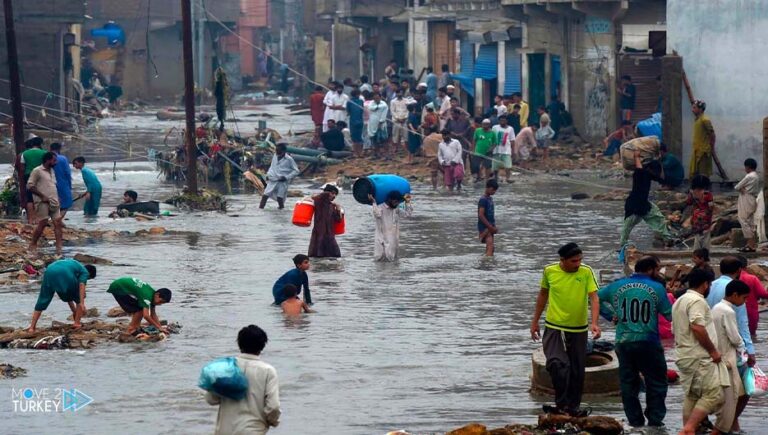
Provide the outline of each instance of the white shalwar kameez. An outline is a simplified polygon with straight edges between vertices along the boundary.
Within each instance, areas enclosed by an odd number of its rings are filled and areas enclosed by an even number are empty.
[[[278,198],[285,199],[287,196],[288,188],[292,179],[299,175],[300,172],[295,161],[291,156],[287,154],[281,159],[275,154],[272,159],[270,167],[267,173],[267,178],[268,182],[264,191],[264,195],[276,200]],[[285,181],[278,181],[280,177],[285,177]]]
[[[337,122],[342,121],[347,122],[347,116],[346,107],[349,97],[343,93],[340,94],[334,91],[329,91],[324,98],[323,103],[326,106],[325,109],[323,121],[323,132],[328,130],[327,122],[331,119]],[[340,106],[346,109],[338,110],[330,109],[330,106]]]
[[[399,223],[401,218],[406,217],[411,217],[412,213],[412,206],[408,203],[393,209],[385,203],[372,206],[372,211],[375,221],[374,261],[396,261],[399,244],[400,230]]]

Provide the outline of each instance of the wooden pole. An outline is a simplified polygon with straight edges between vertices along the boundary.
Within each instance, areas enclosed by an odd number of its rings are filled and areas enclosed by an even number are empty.
[[[197,152],[195,144],[195,107],[192,34],[191,0],[181,0],[182,16],[183,48],[185,95],[186,129],[185,139],[187,154],[187,187],[189,192],[195,196],[197,193]]]
[[[12,0],[4,0],[4,14],[6,31],[7,57],[9,72],[10,93],[13,119],[12,124],[13,135],[15,144],[15,149],[17,156],[24,151],[23,113],[17,48],[16,43],[14,19]],[[19,203],[22,210],[26,205],[26,188],[24,176],[17,168],[17,179],[19,190]]]

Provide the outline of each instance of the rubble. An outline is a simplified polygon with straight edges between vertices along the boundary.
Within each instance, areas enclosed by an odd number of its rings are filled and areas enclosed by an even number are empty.
[[[445,433],[448,435],[548,435],[554,433],[587,433],[595,435],[618,435],[623,433],[623,426],[619,421],[611,417],[603,416],[574,417],[556,414],[541,414],[538,418],[538,425],[513,424],[507,425],[501,428],[489,429],[484,425],[477,423],[472,423]]]
[[[227,204],[226,198],[222,195],[211,190],[203,188],[196,196],[186,191],[176,195],[166,200],[165,203],[173,205],[180,209],[185,209],[189,211],[217,211],[226,212]]]
[[[118,317],[130,317],[130,314],[126,313],[121,307],[117,306],[110,309],[107,313],[107,317],[113,318]]]
[[[0,224],[0,285],[26,282],[40,275],[46,266],[59,258],[40,249],[36,252],[29,251],[29,244],[35,227],[19,222],[5,222]],[[188,232],[168,231],[162,227],[154,227],[133,233],[127,232],[76,229],[71,227],[63,227],[63,241],[73,244],[114,239],[120,237],[135,237],[180,234],[191,234]],[[110,260],[85,254],[77,253],[73,258],[86,264],[109,265],[114,263]],[[43,231],[41,246],[46,242],[55,240],[52,228],[48,227]]]
[[[150,326],[142,327],[138,334],[132,335],[126,332],[127,323],[123,320],[117,323],[109,323],[98,320],[83,322],[82,327],[75,330],[72,325],[54,321],[50,328],[40,328],[33,332],[28,332],[25,328],[15,329],[0,326],[0,331],[6,331],[0,335],[0,348],[17,349],[52,350],[59,349],[91,349],[98,343],[111,341],[123,343],[142,342],[153,342],[165,340],[167,335]],[[167,323],[169,333],[177,335],[182,327],[177,323]]]
[[[0,379],[12,379],[20,377],[26,376],[27,370],[23,368],[14,366],[10,364],[0,363]]]

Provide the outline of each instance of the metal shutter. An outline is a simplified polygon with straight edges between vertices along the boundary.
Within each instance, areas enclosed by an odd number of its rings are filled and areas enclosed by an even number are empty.
[[[452,75],[452,78],[457,81],[463,90],[472,97],[474,97],[474,68],[475,64],[474,47],[473,43],[463,40],[460,43],[460,72]]]
[[[492,44],[484,44],[480,46],[478,55],[475,63],[474,76],[476,78],[487,80],[492,80],[497,78],[497,57],[498,51],[496,42]]]
[[[505,42],[505,80],[503,94],[505,95],[509,95],[515,92],[522,92],[521,79],[521,68],[522,64],[521,59],[521,55],[515,50],[521,47],[520,40],[510,41]]]

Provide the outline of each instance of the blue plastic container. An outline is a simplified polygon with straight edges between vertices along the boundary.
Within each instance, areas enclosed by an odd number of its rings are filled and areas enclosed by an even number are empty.
[[[124,45],[125,43],[125,33],[122,27],[110,21],[101,28],[92,29],[90,32],[92,37],[102,37],[107,38],[109,46]]]
[[[662,114],[657,112],[650,117],[637,123],[637,128],[640,132],[640,136],[657,136],[662,141]]]
[[[353,185],[353,196],[358,203],[365,204],[371,204],[368,195],[373,195],[377,205],[385,202],[388,194],[393,191],[397,191],[404,195],[411,193],[410,183],[404,178],[397,175],[389,174],[374,174],[367,176],[358,178]]]

